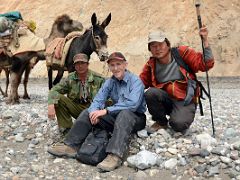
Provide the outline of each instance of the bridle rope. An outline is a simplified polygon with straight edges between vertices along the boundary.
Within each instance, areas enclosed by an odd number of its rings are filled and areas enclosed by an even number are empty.
[[[95,45],[97,54],[98,54],[99,50],[99,48],[98,48],[96,40],[94,36],[93,30],[93,26],[89,29],[91,29],[91,33],[94,44]]]
[[[104,61],[102,73],[101,74],[106,77],[108,76],[109,71],[108,66],[106,61]],[[94,44],[96,48],[96,51],[99,57],[99,48],[98,48],[96,40],[94,36],[93,29],[93,25],[91,28],[91,33]]]

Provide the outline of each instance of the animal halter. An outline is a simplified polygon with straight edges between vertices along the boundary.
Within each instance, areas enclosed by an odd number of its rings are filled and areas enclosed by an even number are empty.
[[[96,40],[94,36],[93,29],[93,25],[91,28],[91,32],[94,44],[96,48],[96,52],[98,53],[99,52],[99,48],[98,48]]]
[[[91,32],[92,36],[96,49],[96,50],[99,57],[99,48],[98,48],[96,40],[94,36],[93,29],[93,25],[91,28]],[[108,67],[106,61],[105,62],[103,68],[102,74],[106,77],[108,76],[108,71],[109,73]]]

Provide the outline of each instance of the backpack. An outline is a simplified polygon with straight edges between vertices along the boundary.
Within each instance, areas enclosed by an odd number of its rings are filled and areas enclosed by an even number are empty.
[[[209,93],[207,92],[205,88],[199,80],[197,80],[197,76],[196,75],[193,71],[185,62],[182,58],[179,52],[177,47],[173,47],[172,49],[171,47],[171,52],[172,54],[179,66],[183,67],[187,72],[193,74],[195,78],[195,80],[193,80],[189,79],[188,84],[189,87],[189,83],[193,83],[195,81],[197,86],[200,88],[199,105],[200,113],[202,117],[204,115],[203,111],[203,107],[202,104],[201,99],[206,99],[203,96],[203,91],[207,97],[209,97]]]
[[[107,155],[106,150],[107,145],[109,140],[109,135],[107,131],[102,129],[94,129],[93,131],[89,133],[84,142],[80,148],[77,153],[76,159],[80,161],[82,163],[90,165],[96,165],[102,161],[103,160],[104,160]]]

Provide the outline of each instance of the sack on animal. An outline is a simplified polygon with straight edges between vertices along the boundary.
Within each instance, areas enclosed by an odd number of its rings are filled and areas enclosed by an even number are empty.
[[[51,66],[53,70],[58,70],[63,68],[65,64],[66,57],[67,55],[71,44],[74,39],[74,38],[78,37],[82,35],[82,33],[77,31],[75,32],[70,33],[64,38],[56,38],[49,43],[46,49],[46,54],[45,52],[46,58],[46,63],[47,67]]]

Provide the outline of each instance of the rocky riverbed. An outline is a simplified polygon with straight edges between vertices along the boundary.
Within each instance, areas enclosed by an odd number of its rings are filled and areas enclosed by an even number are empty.
[[[34,79],[29,82],[29,88],[30,100],[20,100],[21,103],[16,105],[6,105],[4,98],[0,95],[0,179],[60,179],[86,179],[90,180],[95,179],[118,179],[139,180],[147,178],[150,179],[214,179],[240,179],[240,113],[239,109],[240,105],[240,82],[239,78],[214,78],[210,80],[215,130],[215,138],[212,137],[212,127],[208,100],[203,101],[205,117],[200,115],[198,110],[195,120],[190,129],[184,134],[174,132],[170,129],[164,130],[160,130],[154,134],[148,135],[145,130],[141,131],[132,139],[128,158],[124,162],[123,166],[112,172],[104,173],[99,173],[95,167],[82,164],[73,159],[56,158],[50,155],[46,151],[48,147],[58,135],[58,130],[56,125],[56,121],[50,121],[47,117],[47,95],[48,91],[46,79]],[[147,114],[148,119],[147,124],[151,125],[151,115]],[[19,93],[21,95],[23,91],[21,85]],[[2,87],[5,81],[0,80]]]

